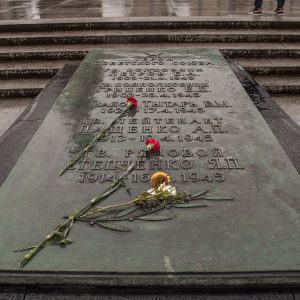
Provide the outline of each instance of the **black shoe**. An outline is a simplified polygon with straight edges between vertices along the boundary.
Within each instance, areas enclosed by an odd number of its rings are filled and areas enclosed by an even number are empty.
[[[250,15],[256,15],[260,16],[262,13],[262,9],[260,8],[256,8],[256,7],[247,13]]]
[[[283,8],[278,8],[273,12],[276,14],[280,16],[281,16],[285,13],[284,12]]]

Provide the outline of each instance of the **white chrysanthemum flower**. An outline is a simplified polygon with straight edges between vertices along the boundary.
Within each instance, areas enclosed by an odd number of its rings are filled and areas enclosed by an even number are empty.
[[[149,194],[154,195],[155,195],[163,191],[166,192],[168,192],[173,195],[176,195],[177,191],[176,193],[176,188],[171,186],[172,185],[165,185],[165,183],[161,184],[158,188],[152,188],[147,191]]]

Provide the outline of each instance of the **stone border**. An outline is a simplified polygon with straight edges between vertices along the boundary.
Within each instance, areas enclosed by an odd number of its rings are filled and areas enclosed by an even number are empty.
[[[47,114],[75,71],[78,65],[66,65],[48,84],[45,88],[33,101],[3,135],[0,139],[0,160],[1,164],[0,181],[0,187],[7,177],[17,161],[43,121]]]
[[[267,123],[289,158],[300,175],[300,128],[291,118],[272,98],[251,76],[248,72],[247,72],[236,62],[231,62],[230,64],[231,68],[241,83]]]

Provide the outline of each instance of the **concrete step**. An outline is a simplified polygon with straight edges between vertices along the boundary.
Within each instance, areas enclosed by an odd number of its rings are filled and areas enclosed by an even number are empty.
[[[286,17],[280,18],[262,16],[258,18],[254,18],[250,16],[245,15],[243,16],[215,16],[163,17],[154,17],[104,18],[90,18],[66,19],[36,20],[24,20],[0,21],[0,31],[4,32],[37,31],[72,31],[77,30],[106,29],[192,29],[217,29],[221,28],[225,29],[235,28],[241,29],[246,28],[277,29],[300,29],[300,22],[298,17]]]
[[[288,30],[284,29],[280,30],[266,29],[188,29],[181,30],[161,29],[155,30],[151,29],[137,30],[99,30],[77,31],[65,31],[49,32],[45,31],[41,32],[0,33],[0,45],[6,46],[21,45],[27,45],[80,44],[95,44],[99,43],[103,44],[126,43],[209,43],[291,43],[300,42],[300,30]]]
[[[280,76],[271,74],[269,75],[257,75],[253,76],[256,81],[267,90],[269,94],[273,95],[282,94],[291,95],[289,94],[298,95],[300,94],[300,74],[294,75],[290,75]]]
[[[284,58],[270,58],[268,59],[264,58],[259,59],[238,59],[239,64],[243,66],[249,73],[253,75],[282,74],[300,74],[300,59]]]
[[[23,97],[33,97],[40,93],[47,83],[50,78],[45,78],[43,79],[22,79],[0,80],[0,98]],[[271,74],[269,75],[255,75],[254,79],[262,86],[272,95],[281,94],[295,95],[300,94],[300,74],[293,75],[289,75],[281,76]]]
[[[198,48],[219,49],[227,59],[238,59],[239,63],[263,86],[282,103],[290,103],[288,107],[299,108],[300,80],[300,20],[296,18],[259,18],[231,17],[227,18],[205,17],[190,18],[162,18],[144,18],[68,20],[44,20],[0,21],[0,103],[7,102],[9,98],[26,104],[26,97],[35,97],[40,93],[47,83],[62,67],[66,63],[79,63],[91,48],[124,48],[128,49],[147,48]]]
[[[0,79],[0,98],[7,98],[28,97],[34,97],[38,95],[46,85],[48,83],[49,79],[47,78],[45,79],[12,79],[6,80]]]
[[[19,78],[50,78],[57,74],[57,73],[66,63],[70,62],[65,60],[57,61],[32,61],[21,61],[16,62],[10,61],[0,61],[0,79]],[[81,61],[73,61],[73,63],[78,63]]]
[[[57,60],[59,61],[44,60],[40,61],[36,60],[25,60],[23,61],[0,61],[0,78],[4,79],[13,78],[51,78],[67,63],[71,62],[67,60]],[[238,63],[244,67],[247,71],[253,75],[292,74],[300,74],[300,59],[283,58],[285,59],[277,58],[272,58],[268,59],[264,58],[256,59],[247,59],[243,58],[238,60]],[[72,60],[72,63],[80,63],[82,60]]]
[[[86,44],[64,45],[50,45],[20,46],[0,46],[0,61],[33,60],[82,60],[90,49],[97,48],[135,48],[189,48],[195,48],[220,49],[220,50],[226,58],[284,58],[288,57],[295,58],[300,58],[300,43],[289,44],[277,43],[192,43],[181,43],[177,44],[173,43],[141,44]]]
[[[175,36],[179,36],[183,35],[187,36],[194,35],[260,35],[275,35],[279,36],[288,35],[295,36],[299,35],[299,29],[261,29],[241,28],[237,28],[223,29],[225,28],[211,29],[154,29],[156,30],[150,29],[145,29],[141,30],[137,29],[123,29],[97,30],[89,29],[91,30],[55,31],[31,31],[12,32],[8,31],[2,32],[0,30],[0,38],[38,38],[53,37],[57,38],[82,37],[91,37],[114,36],[139,36],[143,35],[148,36],[155,36],[158,38],[163,35]]]

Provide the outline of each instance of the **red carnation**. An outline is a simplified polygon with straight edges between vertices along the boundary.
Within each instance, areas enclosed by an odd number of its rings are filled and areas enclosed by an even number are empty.
[[[155,152],[159,152],[160,150],[160,145],[159,141],[153,138],[148,138],[150,139],[147,139],[145,143],[147,146],[147,150],[153,151]]]
[[[138,100],[131,96],[128,96],[127,99],[127,103],[129,107],[133,107],[133,108],[137,107]]]

